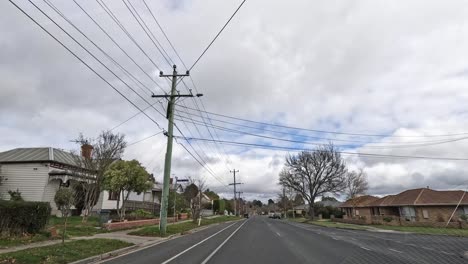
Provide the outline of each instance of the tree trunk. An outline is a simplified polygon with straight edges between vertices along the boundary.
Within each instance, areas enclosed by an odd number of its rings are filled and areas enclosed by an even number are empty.
[[[122,216],[121,218],[121,214],[120,201],[121,193],[120,190],[118,195],[116,209],[117,207],[117,213],[120,220],[121,220]]]
[[[314,202],[309,202],[309,219],[312,220],[314,219],[315,212],[314,211]]]
[[[66,233],[66,229],[67,225],[68,214],[67,214],[63,217],[65,217],[64,223],[64,227],[62,233],[62,244],[64,244],[65,237]]]

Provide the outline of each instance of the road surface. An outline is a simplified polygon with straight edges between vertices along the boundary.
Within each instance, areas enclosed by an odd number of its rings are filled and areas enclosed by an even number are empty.
[[[223,223],[192,234],[183,236],[139,251],[106,261],[105,263],[121,264],[134,263],[232,263],[238,264],[253,263],[400,263],[468,263],[468,259],[465,255],[468,250],[468,238],[441,236],[374,232],[328,228],[273,219],[261,216],[255,216],[248,219],[231,223]]]

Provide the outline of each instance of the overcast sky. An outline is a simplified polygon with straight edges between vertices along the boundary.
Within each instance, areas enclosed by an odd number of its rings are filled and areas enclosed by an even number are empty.
[[[252,129],[211,121],[216,125],[272,137],[279,137],[291,140],[304,140],[304,136],[334,139],[344,152],[467,158],[468,143],[462,136],[442,137],[420,137],[425,136],[468,132],[468,62],[468,4],[464,1],[289,1],[249,0],[191,72],[198,91],[204,94],[201,100],[207,111],[251,120],[319,130],[386,135],[379,137],[348,136],[283,129],[212,116],[221,120],[282,132],[290,135]],[[78,148],[70,141],[82,133],[88,137],[95,137],[103,130],[111,129],[139,111],[75,58],[7,1],[0,1],[0,151],[21,147],[39,147],[48,146],[70,150]],[[141,71],[90,19],[73,1],[49,0],[91,39],[156,94],[162,93],[157,84],[168,92],[170,83],[158,77],[159,70],[170,73],[172,60],[183,73],[186,69],[167,42],[141,0],[131,1],[171,59],[168,64],[122,2],[104,0],[152,61],[147,58],[95,1],[76,0],[145,71]],[[232,197],[232,188],[225,186],[233,180],[229,169],[239,169],[238,179],[244,183],[240,188],[248,199],[274,199],[279,190],[278,175],[289,152],[222,145],[192,141],[192,145],[215,174],[215,178],[203,168],[178,144],[174,145],[172,173],[181,178],[189,176],[203,178],[208,186],[228,198]],[[370,184],[369,194],[381,195],[396,193],[406,189],[430,186],[435,189],[465,189],[468,183],[468,161],[374,158],[345,155],[350,169],[365,168]],[[240,3],[236,1],[169,1],[152,1],[146,1],[186,65],[190,67]],[[16,2],[100,73],[121,92],[141,108],[149,106],[71,40],[26,0]],[[161,181],[162,177],[166,138],[161,134],[128,147],[125,159],[138,159]],[[186,136],[280,146],[310,148],[314,146],[249,136],[218,130],[209,132],[202,126],[175,121]],[[96,48],[42,1],[33,0],[46,12],[149,102],[156,102],[145,88],[138,86]],[[162,130],[143,115],[139,115],[113,131],[124,133],[130,144]],[[456,142],[416,147],[394,147],[400,143],[438,142],[455,138]],[[150,108],[146,112],[164,128],[168,125],[163,116]],[[185,111],[183,106],[196,107],[192,98],[178,102],[177,109]],[[188,93],[181,82],[178,88],[181,93]],[[186,86],[193,88],[191,80],[185,79]],[[163,113],[162,106],[157,102],[155,107]],[[179,139],[189,149],[194,152],[186,141]],[[351,143],[342,140],[361,141]]]

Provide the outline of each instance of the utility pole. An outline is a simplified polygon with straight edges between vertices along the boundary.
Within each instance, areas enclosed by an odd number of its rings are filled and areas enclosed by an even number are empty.
[[[239,215],[241,212],[241,210],[242,206],[240,201],[241,197],[241,194],[244,192],[238,191],[240,192],[236,192],[238,196],[237,197],[239,198],[238,209]]]
[[[164,133],[167,137],[167,147],[165,159],[164,174],[162,196],[161,202],[160,221],[160,231],[161,235],[166,235],[167,217],[168,204],[169,190],[169,185],[171,169],[172,150],[173,138],[173,130],[174,110],[176,98],[185,97],[194,97],[193,93],[181,95],[176,89],[178,79],[181,77],[189,76],[189,71],[186,72],[186,74],[178,74],[176,69],[176,65],[173,65],[173,73],[169,75],[164,75],[162,71],[160,73],[160,77],[165,77],[172,78],[171,94],[157,95],[152,94],[152,97],[159,98],[164,98],[169,99],[167,110],[168,127],[168,131]],[[203,95],[201,94],[196,94],[197,98]]]
[[[228,185],[233,185],[234,187],[234,215],[237,216],[237,210],[236,193],[237,195],[236,189],[236,185],[243,184],[241,183],[236,182],[236,172],[239,172],[239,170],[236,171],[235,169],[229,172],[233,173],[234,182]]]

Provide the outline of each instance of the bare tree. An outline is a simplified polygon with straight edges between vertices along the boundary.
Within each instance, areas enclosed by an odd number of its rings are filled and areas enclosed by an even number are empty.
[[[320,146],[311,152],[304,151],[296,155],[291,155],[287,156],[285,165],[279,176],[279,181],[282,186],[291,188],[301,195],[309,203],[309,217],[314,218],[314,204],[316,198],[327,193],[337,193],[342,192],[345,188],[347,170],[345,162],[332,143]]]
[[[194,190],[196,189],[197,191],[196,195],[191,194],[190,205],[192,215],[192,219],[195,221],[200,218],[201,214],[202,203],[202,199],[203,193],[206,187],[205,181],[202,179],[196,179],[192,177],[188,177],[189,182],[190,184],[189,186],[193,185],[197,187],[198,188],[193,188]]]
[[[361,195],[365,194],[368,189],[368,183],[366,174],[362,168],[361,168],[356,172],[357,171],[352,171],[348,173],[346,181],[346,191],[347,199],[352,199],[360,195]]]
[[[81,155],[74,154],[77,167],[75,173],[80,176],[82,184],[82,190],[84,197],[83,222],[86,222],[89,215],[96,204],[103,189],[104,174],[111,164],[115,161],[121,158],[122,155],[126,146],[125,137],[121,134],[114,134],[109,131],[103,131],[96,140],[89,139],[80,134],[76,141],[81,147],[82,151]]]

